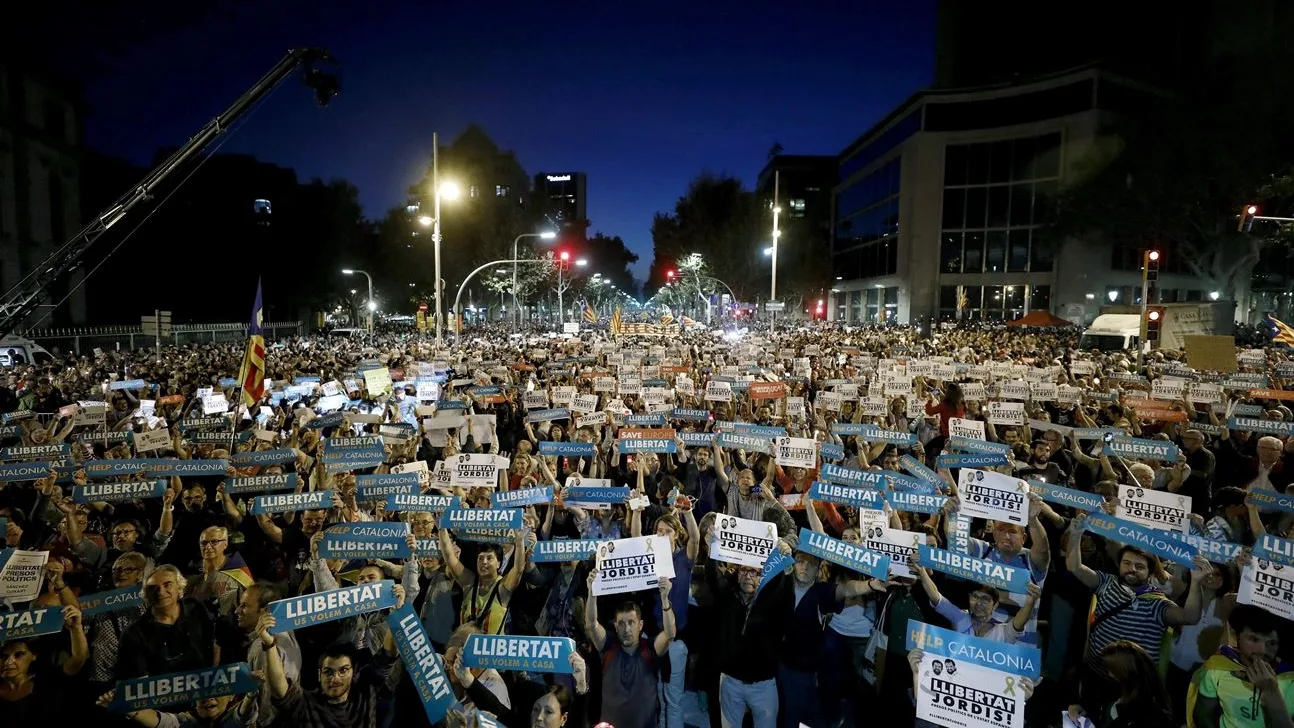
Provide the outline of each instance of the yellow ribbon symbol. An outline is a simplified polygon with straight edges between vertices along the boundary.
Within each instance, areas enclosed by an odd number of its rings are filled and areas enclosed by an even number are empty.
[[[1004,690],[1004,695],[1008,696],[1015,697],[1014,692],[1015,678],[1011,677],[1006,677],[1005,680],[1006,686]]]

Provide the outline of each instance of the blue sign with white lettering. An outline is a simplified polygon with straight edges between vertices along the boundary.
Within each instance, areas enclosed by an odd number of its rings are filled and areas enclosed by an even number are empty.
[[[474,634],[469,636],[462,652],[464,665],[471,668],[569,674],[574,671],[569,661],[574,648],[574,640],[566,637],[548,637]]]
[[[442,659],[429,639],[422,623],[412,605],[406,604],[399,609],[391,611],[387,617],[387,623],[401,658],[423,705],[430,724],[435,725],[442,721],[450,708],[457,700],[451,683],[445,671]]]
[[[190,704],[204,699],[253,692],[260,689],[261,683],[252,677],[250,665],[244,661],[207,668],[117,681],[110,707],[113,712],[133,712],[149,709],[160,709],[175,705]]]
[[[276,623],[271,633],[278,634],[315,625],[394,607],[396,603],[393,580],[381,581],[334,589],[271,602],[268,607],[271,615],[275,617]]]
[[[907,624],[907,650],[920,649],[929,654],[952,659],[993,670],[1022,676],[1036,682],[1041,674],[1041,654],[1038,648],[1019,643],[1007,643],[955,632],[912,619]]]
[[[796,550],[809,554],[871,577],[885,580],[888,576],[891,559],[889,555],[882,554],[867,548],[829,537],[806,528],[801,528]]]

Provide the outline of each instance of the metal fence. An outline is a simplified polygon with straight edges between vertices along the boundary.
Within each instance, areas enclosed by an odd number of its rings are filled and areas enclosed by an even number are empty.
[[[23,335],[51,351],[57,348],[59,352],[75,351],[78,355],[88,354],[97,348],[104,350],[121,349],[152,348],[155,344],[155,336],[144,333],[140,325],[116,326],[53,328],[28,331]],[[211,324],[177,324],[172,326],[172,335],[162,337],[162,346],[202,343],[237,342],[246,339],[247,323],[215,323]],[[300,335],[305,329],[304,323],[294,322],[268,322],[264,324],[264,332],[267,340]]]

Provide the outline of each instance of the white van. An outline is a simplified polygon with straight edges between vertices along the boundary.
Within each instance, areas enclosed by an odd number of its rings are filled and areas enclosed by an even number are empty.
[[[46,350],[31,340],[17,337],[6,337],[0,340],[0,366],[7,367],[30,364],[46,364],[53,361],[53,356]]]
[[[1081,350],[1117,351],[1134,349],[1138,346],[1140,337],[1141,318],[1139,314],[1107,313],[1098,315],[1087,329],[1082,333],[1079,346]]]

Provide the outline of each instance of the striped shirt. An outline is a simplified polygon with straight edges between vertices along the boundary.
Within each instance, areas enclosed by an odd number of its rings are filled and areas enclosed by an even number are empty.
[[[1157,663],[1166,627],[1165,612],[1174,603],[1161,592],[1151,589],[1140,593],[1122,583],[1118,577],[1099,571],[1099,585],[1095,591],[1096,603],[1095,615],[1097,619],[1114,609],[1121,609],[1118,613],[1102,620],[1091,630],[1086,658],[1087,664],[1099,674],[1106,674],[1100,656],[1104,648],[1115,641],[1124,640],[1134,642],[1144,649],[1153,663]],[[1135,600],[1130,606],[1121,607],[1131,600]]]

